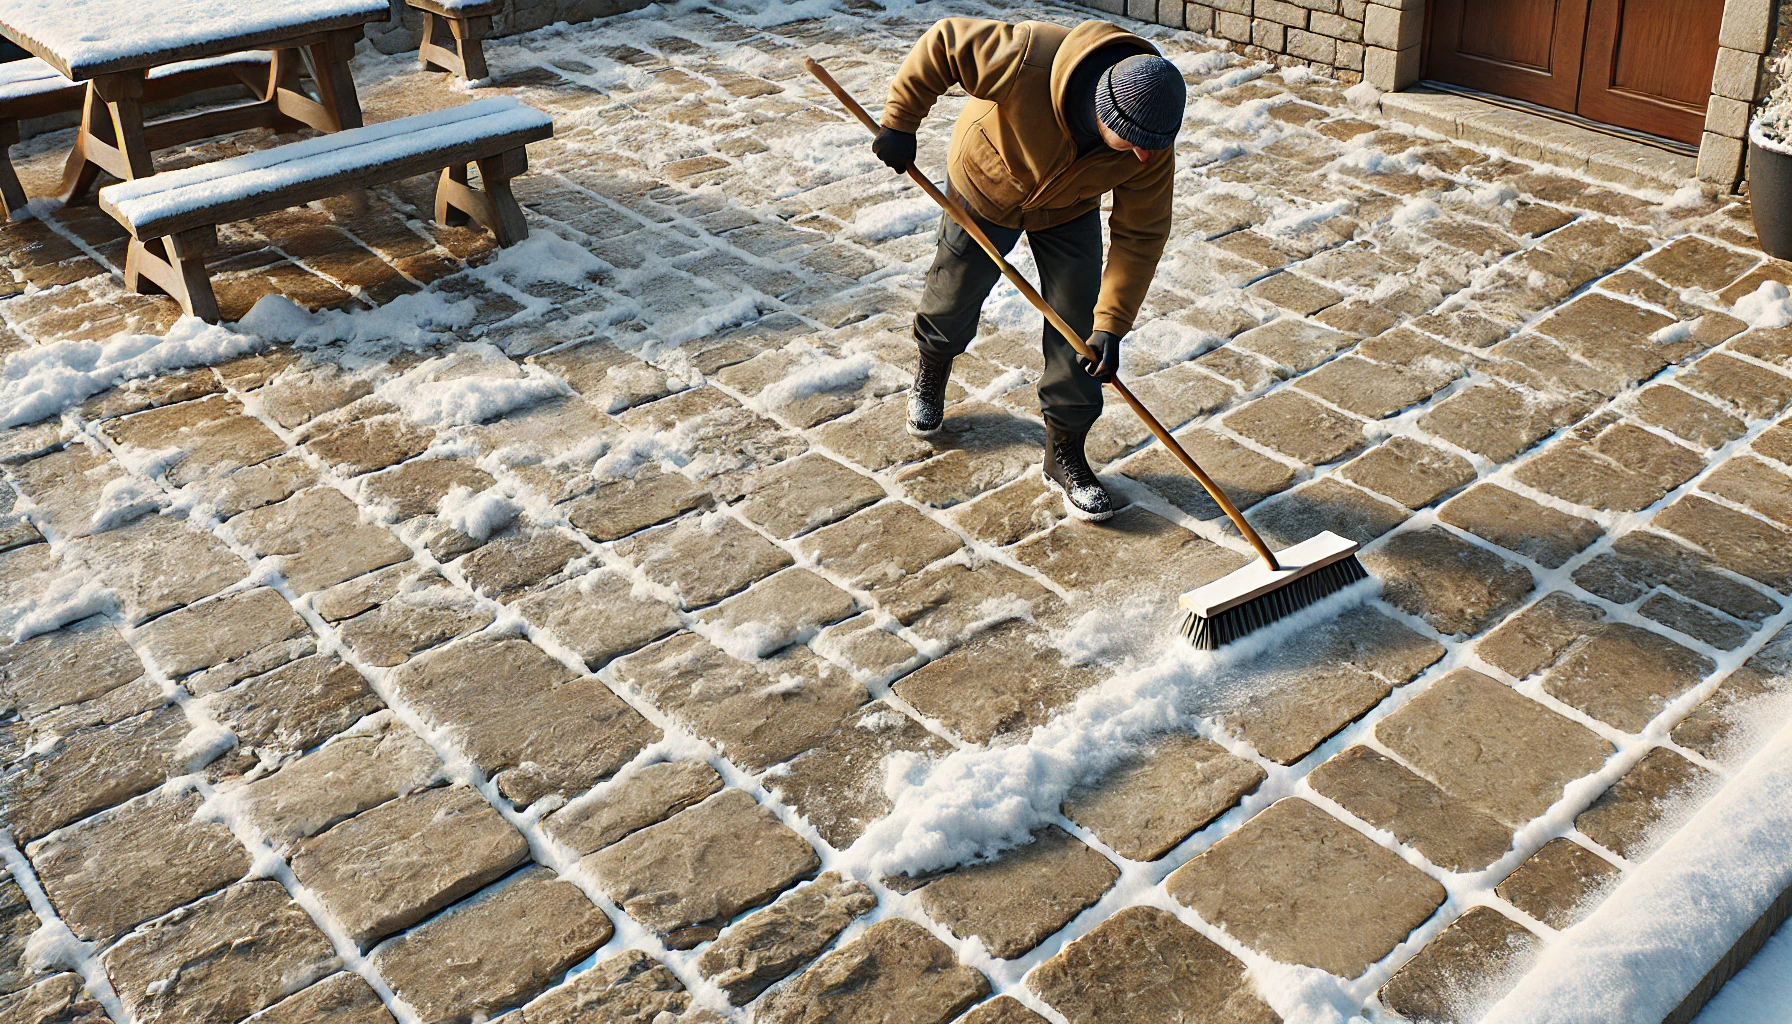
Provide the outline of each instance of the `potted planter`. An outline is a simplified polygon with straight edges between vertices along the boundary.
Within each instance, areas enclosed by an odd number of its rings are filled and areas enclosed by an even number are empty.
[[[1765,112],[1750,125],[1747,171],[1752,212],[1759,243],[1765,253],[1777,259],[1792,260],[1792,143],[1783,132],[1774,130],[1782,122]]]

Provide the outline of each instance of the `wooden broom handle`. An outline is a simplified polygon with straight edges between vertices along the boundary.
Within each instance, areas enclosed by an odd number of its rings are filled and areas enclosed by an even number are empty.
[[[955,199],[941,192],[927,176],[911,163],[907,170],[909,177],[976,241],[1012,284],[1083,357],[1093,362],[1101,361],[1086,342],[1003,256],[965,208]],[[1267,545],[1223,491],[1151,413],[1116,376],[1107,383],[1114,388],[1151,431],[1191,473],[1272,570],[1279,570],[1279,563]],[[822,84],[870,131],[877,135],[883,129],[856,100],[814,58],[805,58],[805,68]]]

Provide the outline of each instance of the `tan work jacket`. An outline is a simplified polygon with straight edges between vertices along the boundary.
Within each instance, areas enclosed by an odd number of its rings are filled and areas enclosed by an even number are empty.
[[[1112,24],[1091,20],[1070,28],[1039,22],[1005,23],[986,19],[946,18],[933,25],[914,46],[890,86],[882,122],[885,127],[914,133],[939,96],[956,83],[972,97],[957,122],[949,152],[950,187],[979,215],[1002,226],[1032,230],[1058,226],[1099,207],[1102,194],[1114,193],[1109,225],[1111,240],[1093,327],[1122,334],[1129,331],[1152,281],[1170,229],[1174,149],[1158,152],[1142,163],[1133,153],[1101,149],[1079,159],[1064,109],[1069,80],[1078,63],[1098,48],[1115,43],[1135,45],[1141,54],[1157,52],[1147,41]]]

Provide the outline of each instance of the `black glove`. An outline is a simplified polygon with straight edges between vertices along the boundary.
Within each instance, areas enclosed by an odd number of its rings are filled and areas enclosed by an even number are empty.
[[[917,150],[916,134],[885,127],[872,142],[872,151],[880,160],[899,174],[905,173],[914,160]]]
[[[1089,346],[1099,358],[1099,362],[1094,362],[1084,357],[1079,356],[1077,361],[1080,368],[1090,375],[1106,383],[1112,381],[1120,366],[1121,336],[1111,332],[1098,330],[1094,332],[1088,340]]]

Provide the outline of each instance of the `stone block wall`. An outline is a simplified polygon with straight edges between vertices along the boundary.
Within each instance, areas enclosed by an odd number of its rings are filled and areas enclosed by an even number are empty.
[[[506,36],[535,30],[559,22],[579,23],[644,7],[653,0],[504,0],[503,8],[494,18],[493,36]],[[381,53],[397,53],[418,48],[421,36],[423,15],[401,0],[392,0],[394,15],[392,21],[367,25],[366,39]]]

